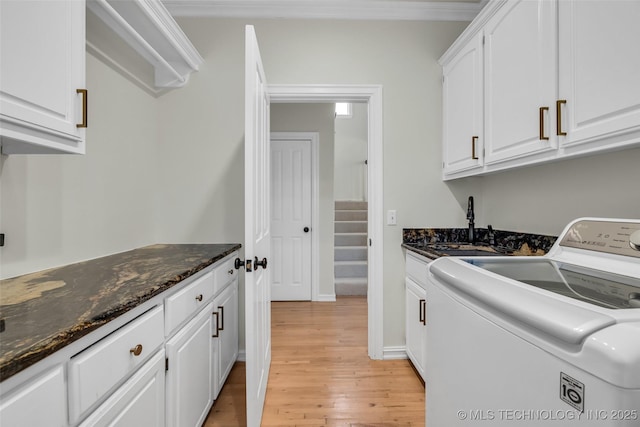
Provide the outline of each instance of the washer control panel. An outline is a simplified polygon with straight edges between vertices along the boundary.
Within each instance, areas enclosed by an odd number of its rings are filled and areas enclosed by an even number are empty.
[[[564,235],[561,239],[560,245],[568,247],[640,258],[640,221],[636,222],[621,222],[602,220],[582,220],[573,224]]]

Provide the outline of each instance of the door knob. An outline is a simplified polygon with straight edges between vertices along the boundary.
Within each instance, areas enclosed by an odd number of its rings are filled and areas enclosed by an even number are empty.
[[[245,261],[241,260],[240,258],[236,258],[234,262],[234,266],[236,270],[240,269],[241,267],[245,265]]]
[[[263,258],[260,262],[260,259],[259,261],[256,255],[254,262],[254,268],[258,268],[256,267],[260,266],[264,269],[268,268],[267,267],[267,258]]]
[[[308,233],[310,230],[310,228],[308,227],[304,227],[303,231],[306,233]]]

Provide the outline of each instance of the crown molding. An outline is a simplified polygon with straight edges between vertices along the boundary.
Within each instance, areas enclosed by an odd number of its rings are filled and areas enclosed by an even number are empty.
[[[162,3],[158,0],[119,1],[115,0],[87,0],[87,8],[99,18],[112,30],[117,34],[155,69],[155,87],[160,88],[175,88],[185,86],[191,73],[198,70],[199,65],[204,61]]]
[[[161,0],[165,6],[173,16],[186,17],[247,18],[312,19],[369,20],[402,20],[425,21],[472,21],[482,8],[486,1],[478,3],[460,2],[435,2],[392,0]]]
[[[448,64],[478,33],[482,31],[487,22],[496,14],[498,10],[506,4],[508,0],[491,0],[465,29],[455,41],[440,58],[438,62],[442,65]]]

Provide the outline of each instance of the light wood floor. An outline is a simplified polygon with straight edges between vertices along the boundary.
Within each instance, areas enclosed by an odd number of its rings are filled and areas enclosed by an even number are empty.
[[[425,391],[422,383],[407,360],[374,361],[369,359],[367,353],[367,306],[365,297],[339,297],[336,303],[320,302],[272,302],[272,360],[262,426],[299,426],[400,427],[425,425]],[[245,426],[244,363],[236,363],[219,397],[205,422],[205,427],[224,427]]]

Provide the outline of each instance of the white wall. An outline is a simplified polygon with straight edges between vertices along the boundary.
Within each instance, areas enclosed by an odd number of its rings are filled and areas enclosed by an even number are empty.
[[[27,156],[2,156],[0,160],[0,230],[6,234],[5,246],[0,249],[0,277],[5,278],[123,251],[156,242],[156,196],[158,188],[156,179],[157,101],[87,54],[87,87],[89,91],[89,126],[87,130],[87,154],[83,156],[61,155]]]
[[[476,216],[476,224],[480,226],[492,224],[494,228],[554,235],[558,235],[571,220],[587,216],[622,218],[640,218],[640,180],[637,175],[640,162],[640,148],[636,148],[617,152],[565,161],[496,174],[481,178],[475,200],[479,205]]]
[[[465,27],[466,23],[420,22],[383,22],[304,20],[253,20],[181,18],[177,21],[206,61],[201,70],[193,76],[185,88],[169,93],[161,98],[161,161],[167,174],[161,181],[167,203],[164,207],[160,235],[165,241],[243,241],[243,194],[244,24],[250,23],[255,25],[268,82],[274,84],[383,84],[384,122],[384,208],[398,210],[398,225],[385,229],[384,270],[384,346],[404,346],[404,256],[400,247],[402,227],[421,226],[427,224],[458,225],[465,219],[456,198],[440,180],[441,88],[441,70],[436,61]]]
[[[242,242],[244,238],[243,196],[244,72],[244,20],[190,18],[178,20],[206,61],[185,87],[154,99],[89,55],[87,61],[90,113],[87,156],[2,157],[0,164],[0,230],[6,234],[6,246],[0,249],[0,277],[7,277],[100,256],[156,242]],[[480,178],[469,178],[446,183],[441,182],[441,70],[436,61],[467,24],[457,23],[254,20],[267,75],[271,83],[383,84],[384,122],[384,209],[398,210],[398,226],[385,226],[384,271],[384,346],[404,346],[404,256],[400,248],[402,227],[464,227],[467,195],[476,196],[478,226],[490,223],[497,228],[556,234],[572,218],[585,215],[640,217],[637,171],[640,149],[546,165]]]
[[[364,103],[352,103],[352,117],[335,117],[335,153],[334,176],[334,194],[335,200],[349,200],[366,201],[367,195],[367,167],[364,162],[367,158],[368,136],[368,105]]]
[[[319,132],[319,199],[318,203],[319,217],[319,230],[313,230],[314,238],[319,238],[319,293],[321,297],[335,297],[333,266],[334,260],[334,195],[333,191],[334,185],[333,167],[334,155],[334,104],[271,104],[271,132],[287,131],[308,132]]]

